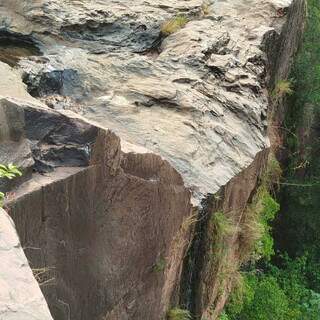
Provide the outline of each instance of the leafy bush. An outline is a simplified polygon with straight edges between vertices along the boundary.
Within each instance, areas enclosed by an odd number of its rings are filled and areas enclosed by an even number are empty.
[[[244,285],[242,289],[242,298],[239,300],[239,295],[235,290],[230,297],[225,312],[229,320],[267,320],[271,319],[284,320],[319,320],[320,302],[320,295],[307,287],[308,280],[306,271],[307,265],[307,257],[302,257],[292,260],[286,255],[281,258],[281,268],[268,264],[263,272],[252,271],[245,274],[244,279]]]
[[[263,229],[262,237],[256,244],[256,253],[261,257],[263,257],[269,261],[274,254],[274,246],[273,248],[274,243],[272,233],[272,229],[270,224],[274,219],[280,208],[279,204],[278,204],[268,192],[264,192],[261,199],[262,208],[260,214],[260,222]]]
[[[230,320],[269,320],[274,319],[281,320],[285,320],[288,309],[288,301],[286,296],[282,289],[279,286],[275,278],[271,276],[262,276],[262,277],[252,274],[248,274],[246,278],[247,293],[246,291],[242,304],[237,301],[235,302],[231,295],[230,303],[227,307],[227,313]]]
[[[12,164],[10,164],[7,166],[0,164],[0,178],[3,178],[12,179],[17,176],[21,176],[22,174],[17,167]]]
[[[230,320],[230,319],[226,313],[225,312],[221,312],[223,313],[219,316],[219,320]]]
[[[17,167],[12,164],[4,165],[0,164],[0,178],[12,179],[18,176],[21,176],[22,174]],[[3,192],[0,192],[0,207],[2,207],[5,196]]]
[[[169,310],[167,315],[168,319],[169,320],[188,320],[192,319],[190,312],[187,310],[182,309],[178,308],[174,308]]]

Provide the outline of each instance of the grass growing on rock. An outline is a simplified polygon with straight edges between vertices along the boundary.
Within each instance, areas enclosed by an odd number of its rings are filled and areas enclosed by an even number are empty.
[[[276,159],[273,153],[270,153],[268,158],[267,165],[261,178],[261,182],[250,204],[246,209],[243,220],[241,224],[240,239],[241,244],[240,251],[241,261],[245,263],[249,260],[257,260],[263,258],[269,261],[274,253],[272,232],[270,224],[275,218],[280,209],[279,205],[272,196],[274,186],[279,184],[282,173],[282,170],[279,163]]]
[[[159,259],[153,267],[153,271],[155,271],[157,273],[161,273],[165,270],[166,266],[166,260],[162,257],[159,258]]]
[[[0,164],[0,178],[10,179],[10,180],[14,178],[22,175],[21,171],[14,165],[12,164],[8,164],[7,166],[2,164]],[[0,207],[2,207],[5,196],[6,195],[2,192],[0,192]]]
[[[287,95],[292,95],[294,91],[293,90],[292,86],[292,81],[288,80],[280,80],[276,82],[275,87],[272,93],[272,96],[277,100]]]
[[[226,254],[227,249],[227,242],[229,237],[236,233],[236,227],[233,222],[231,218],[227,216],[224,212],[218,211],[213,214],[211,218],[211,224],[213,228],[214,232],[212,247],[212,256],[213,260],[217,261],[221,261]]]
[[[176,32],[182,28],[186,25],[188,21],[187,17],[183,16],[184,15],[181,15],[177,16],[168,21],[164,22],[162,26],[161,27],[161,33],[165,36],[167,36]]]
[[[182,309],[178,308],[174,308],[169,310],[167,315],[168,319],[169,320],[191,320],[192,318],[192,317],[189,311],[187,310]]]

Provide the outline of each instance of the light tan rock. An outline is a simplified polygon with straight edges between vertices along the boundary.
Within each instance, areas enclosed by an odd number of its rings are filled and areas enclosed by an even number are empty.
[[[13,221],[5,211],[0,208],[0,320],[53,320],[50,314],[48,307],[37,282],[34,276],[21,246]]]

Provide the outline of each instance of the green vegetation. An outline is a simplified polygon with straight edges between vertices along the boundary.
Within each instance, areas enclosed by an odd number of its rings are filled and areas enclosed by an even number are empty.
[[[18,176],[21,176],[22,174],[17,167],[12,164],[6,165],[8,166],[0,164],[0,178],[12,179]],[[3,205],[3,202],[5,197],[4,193],[0,192],[0,207],[4,206]]]
[[[286,180],[280,194],[281,205],[282,209],[275,230],[275,237],[278,251],[287,252],[293,258],[306,257],[307,286],[320,294],[320,276],[318,271],[320,267],[320,240],[319,236],[320,222],[319,210],[320,206],[320,166],[319,157],[320,143],[319,136],[320,106],[320,44],[319,40],[320,28],[320,2],[315,0],[308,0],[309,7],[308,22],[301,49],[297,57],[292,75],[295,79],[295,91],[289,101],[290,105],[289,112],[286,117],[285,125],[293,134],[286,136],[288,156],[287,169],[285,173]],[[286,230],[285,234],[281,230]]]
[[[221,239],[225,236],[227,235],[231,235],[234,231],[234,226],[232,220],[228,217],[227,217],[225,213],[221,212],[217,212],[212,215],[212,223],[215,229],[215,236],[217,239]]]
[[[274,191],[274,186],[278,186],[282,172],[281,168],[273,153],[270,153],[268,158],[267,165],[261,178],[261,182],[250,204],[246,209],[241,223],[240,238],[240,246],[241,250],[240,255],[240,259],[242,263],[246,263],[248,261],[256,261],[263,258],[269,261],[274,253],[272,229],[270,225],[275,218],[280,208],[278,203],[274,199],[270,193]]]
[[[168,319],[169,320],[188,320],[192,319],[190,312],[186,310],[178,308],[174,308],[169,310],[167,315]]]
[[[316,0],[308,0],[308,7],[309,12],[306,32],[291,76],[295,82],[280,81],[276,85],[273,95],[276,100],[288,94],[289,108],[286,115],[284,126],[287,157],[279,190],[271,190],[269,181],[275,181],[275,177],[279,176],[279,168],[276,162],[269,166],[262,180],[270,187],[259,190],[253,201],[251,210],[260,214],[251,213],[254,218],[258,216],[262,219],[250,220],[251,225],[248,229],[259,230],[259,225],[264,234],[259,240],[253,241],[258,235],[253,236],[249,243],[255,243],[255,253],[254,260],[242,266],[243,283],[240,293],[238,288],[234,288],[224,312],[219,319],[224,320],[320,320],[320,217],[319,213],[320,203],[320,131],[319,127],[320,119],[320,2]],[[281,205],[280,212],[274,216],[279,207],[272,195],[277,192],[277,198]]]
[[[164,271],[166,266],[166,260],[162,257],[159,258],[159,259],[153,267],[153,271],[158,272],[156,273],[160,273]]]
[[[292,81],[286,80],[280,80],[276,82],[275,87],[272,93],[272,96],[277,100],[278,100],[286,95],[292,95],[294,91],[293,92],[293,88]]]
[[[242,261],[253,260],[258,260],[262,258],[269,260],[274,255],[272,230],[270,224],[275,218],[279,210],[279,205],[273,198],[268,190],[262,185],[257,191],[253,199],[252,203],[247,209],[242,226],[240,238],[241,244],[241,251]]]
[[[282,320],[314,320],[319,319],[320,309],[320,295],[306,287],[307,279],[305,270],[306,266],[306,258],[300,258],[292,260],[286,256],[281,258],[281,268],[275,266],[270,264],[265,265],[264,272],[253,271],[246,273],[244,279],[245,283],[241,301],[236,296],[236,291],[231,296],[223,317],[229,320],[269,320],[273,319]]]
[[[236,227],[234,223],[231,218],[224,213],[219,211],[214,213],[211,218],[211,225],[213,229],[212,234],[213,234],[212,245],[212,253],[211,257],[212,263],[216,264],[216,269],[221,282],[231,273],[233,273],[234,269],[232,266],[229,266],[228,259],[228,239],[233,236],[236,232]]]
[[[175,17],[170,20],[165,22],[161,27],[161,33],[165,36],[167,36],[171,34],[176,32],[182,28],[186,25],[188,21],[187,17],[181,15]]]

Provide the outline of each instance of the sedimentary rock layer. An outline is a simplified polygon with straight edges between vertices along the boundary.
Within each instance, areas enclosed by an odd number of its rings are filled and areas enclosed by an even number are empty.
[[[6,13],[3,19],[4,32],[9,32],[11,41],[17,43],[20,35],[22,41],[38,46],[44,54],[40,57],[25,58],[18,63],[30,92],[34,95],[42,98],[49,106],[59,109],[72,109],[114,131],[131,143],[143,146],[167,159],[182,175],[187,186],[192,189],[196,204],[208,193],[214,193],[253,161],[256,154],[268,146],[266,131],[266,118],[268,103],[266,87],[267,65],[268,61],[264,50],[267,45],[274,45],[286,17],[287,9],[292,1],[231,0],[227,1],[134,1],[77,1],[44,0],[40,1],[12,1],[2,4],[1,10]],[[180,15],[185,15],[188,21],[183,28],[166,37],[161,32],[161,24]]]

